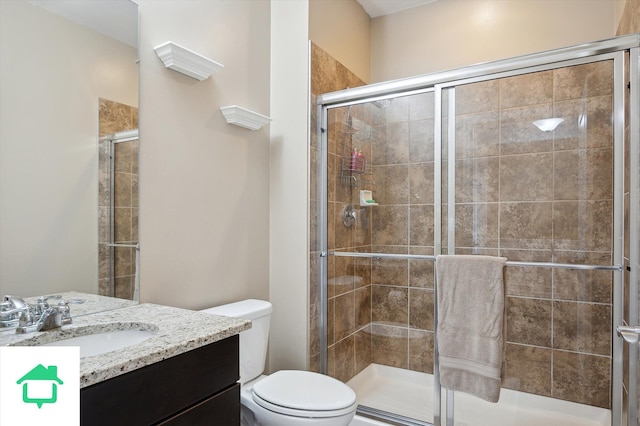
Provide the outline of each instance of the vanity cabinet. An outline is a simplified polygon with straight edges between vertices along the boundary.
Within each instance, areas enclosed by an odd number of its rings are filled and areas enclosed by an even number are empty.
[[[170,426],[187,425],[191,426],[204,425],[240,425],[240,412],[239,357],[239,336],[235,336],[198,348],[82,389],[80,394],[81,408],[81,426],[116,425],[157,425]]]

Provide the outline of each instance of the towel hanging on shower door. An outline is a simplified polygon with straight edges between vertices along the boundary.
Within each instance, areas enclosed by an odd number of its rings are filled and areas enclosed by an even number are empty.
[[[490,402],[498,402],[501,386],[501,371],[504,348],[504,308],[505,302],[503,272],[507,259],[503,257],[448,255],[439,255],[436,260],[437,282],[437,304],[438,314],[437,337],[440,381],[445,388],[471,394]]]

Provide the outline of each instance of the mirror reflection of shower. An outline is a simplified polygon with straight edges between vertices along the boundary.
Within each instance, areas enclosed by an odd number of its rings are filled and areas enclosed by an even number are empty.
[[[99,183],[100,187],[99,214],[99,294],[133,300],[139,300],[140,281],[139,276],[138,204],[138,158],[139,144],[138,129],[132,129],[100,138],[100,169]]]

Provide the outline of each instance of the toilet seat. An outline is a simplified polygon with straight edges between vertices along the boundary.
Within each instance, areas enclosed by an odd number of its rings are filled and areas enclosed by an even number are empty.
[[[257,404],[270,411],[289,416],[312,418],[322,418],[342,416],[354,412],[357,406],[356,396],[354,391],[345,384],[333,378],[317,373],[302,371],[281,370],[256,383],[253,387],[252,398]]]

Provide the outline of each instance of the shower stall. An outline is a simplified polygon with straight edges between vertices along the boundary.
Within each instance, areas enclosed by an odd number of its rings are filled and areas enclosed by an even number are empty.
[[[312,368],[351,384],[358,396],[360,414],[400,424],[417,425],[526,425],[530,424],[595,425],[638,425],[638,344],[626,344],[616,328],[637,341],[640,321],[638,309],[640,121],[639,34],[449,71],[317,95],[317,134],[312,137],[312,214],[318,221],[311,249],[311,340]],[[494,405],[439,385],[436,328],[438,316],[434,286],[434,259],[439,254],[478,254],[508,257],[505,273],[505,346],[501,399]]]
[[[109,296],[139,301],[139,252],[138,229],[138,163],[139,141],[138,128],[116,133],[102,137],[99,142],[99,256],[99,294]]]

